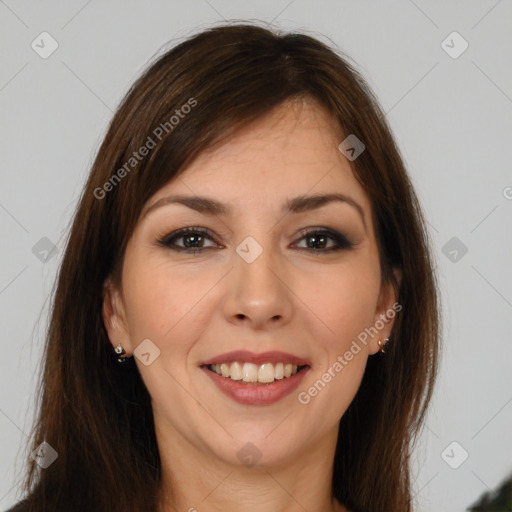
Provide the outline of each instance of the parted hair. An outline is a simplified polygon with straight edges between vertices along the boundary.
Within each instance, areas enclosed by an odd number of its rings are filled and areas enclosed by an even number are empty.
[[[365,150],[351,165],[355,176],[370,198],[379,252],[383,283],[393,283],[402,309],[396,320],[384,355],[369,358],[359,390],[340,422],[332,479],[332,495],[353,512],[410,512],[414,505],[411,487],[410,455],[425,418],[437,375],[440,336],[439,301],[430,243],[422,210],[382,109],[355,65],[337,48],[305,33],[291,33],[255,23],[239,22],[214,26],[190,36],[155,58],[126,93],[112,119],[94,161],[73,216],[52,297],[36,404],[36,414],[26,452],[23,480],[23,501],[16,510],[31,512],[156,512],[161,474],[150,397],[134,362],[118,365],[102,319],[103,285],[109,276],[119,285],[125,249],[145,202],[203,152],[226,141],[237,132],[289,100],[313,100],[333,116],[339,129],[339,141],[352,133],[365,144]],[[59,455],[45,470],[29,454],[45,440]],[[150,136],[156,146],[133,165],[126,166],[136,151],[147,143]],[[168,129],[169,121],[183,105],[191,105],[193,110]],[[392,269],[399,268],[403,277],[398,284]]]

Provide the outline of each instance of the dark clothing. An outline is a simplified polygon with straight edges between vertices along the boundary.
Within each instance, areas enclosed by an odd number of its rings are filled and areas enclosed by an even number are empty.
[[[27,508],[27,500],[23,500],[19,502],[13,507],[5,512],[26,512]]]

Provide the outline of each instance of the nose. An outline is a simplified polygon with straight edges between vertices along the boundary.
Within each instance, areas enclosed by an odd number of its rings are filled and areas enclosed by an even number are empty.
[[[234,267],[228,275],[228,288],[224,308],[224,314],[227,321],[240,325],[246,325],[255,330],[260,330],[276,328],[284,325],[290,321],[293,311],[293,293],[288,283],[287,274],[283,265],[278,265],[278,258],[272,253],[271,249],[266,249],[250,264],[237,254],[234,254]]]

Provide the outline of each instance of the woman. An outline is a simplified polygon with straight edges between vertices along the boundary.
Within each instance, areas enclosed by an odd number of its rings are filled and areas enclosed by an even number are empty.
[[[26,497],[13,511],[44,511],[305,510],[402,512],[413,510],[409,458],[432,394],[438,362],[438,299],[429,244],[421,209],[381,110],[361,76],[341,57],[318,40],[304,34],[281,34],[248,23],[211,28],[186,40],[157,59],[133,85],[112,120],[80,200],[60,270],[46,346],[40,406],[25,484]]]

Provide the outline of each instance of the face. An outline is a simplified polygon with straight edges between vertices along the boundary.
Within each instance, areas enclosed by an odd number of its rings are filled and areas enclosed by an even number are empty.
[[[388,314],[396,300],[391,286],[381,287],[381,275],[370,200],[354,176],[350,163],[339,150],[340,132],[322,109],[311,103],[293,105],[288,102],[214,151],[204,153],[188,168],[148,200],[126,249],[120,290],[107,281],[103,315],[112,345],[122,344],[128,355],[133,355],[152,400],[157,433],[175,447],[192,447],[207,458],[235,465],[243,464],[245,455],[259,456],[259,464],[271,466],[291,460],[328,439],[335,442],[339,421],[359,389],[368,357],[378,351],[378,341],[390,336],[393,320]],[[345,200],[317,201],[290,201],[336,193]],[[224,205],[214,209],[198,196]],[[183,196],[186,201],[174,202],[169,197]],[[257,377],[266,383],[253,382]]]

